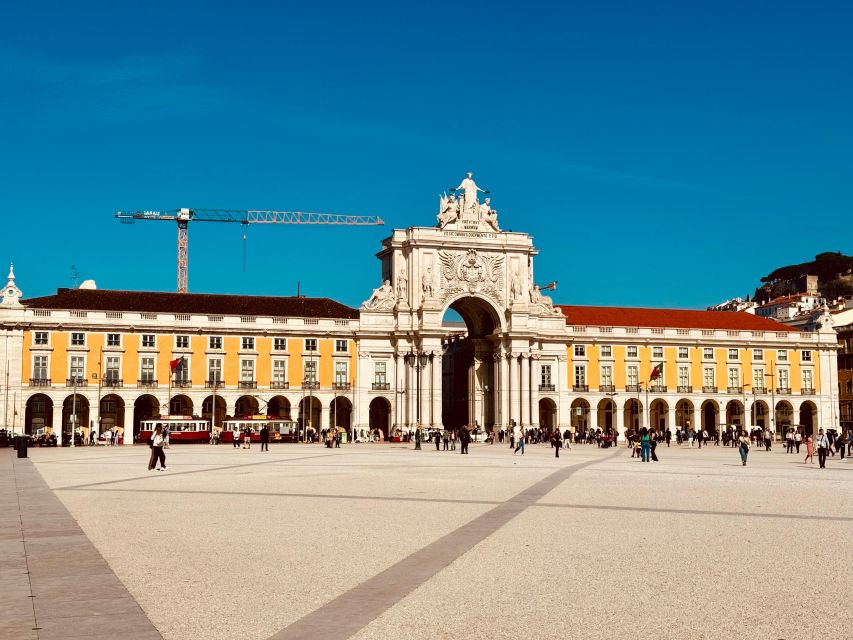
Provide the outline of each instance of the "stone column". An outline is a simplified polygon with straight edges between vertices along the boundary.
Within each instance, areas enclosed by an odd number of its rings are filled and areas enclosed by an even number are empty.
[[[471,412],[470,423],[475,423],[482,427],[482,413],[483,401],[478,372],[481,366],[481,361],[478,355],[475,354],[471,365],[470,374],[470,400]]]
[[[510,398],[509,371],[510,367],[507,353],[502,350],[499,354],[499,360],[495,369],[500,369],[500,375],[499,398],[501,409],[501,422],[504,427],[508,427],[510,423]]]
[[[521,425],[520,402],[521,397],[519,391],[519,373],[518,356],[514,353],[509,353],[507,357],[508,379],[509,385],[508,394],[510,407],[509,416],[509,424],[514,420]]]
[[[133,435],[134,427],[133,423],[134,411],[134,407],[132,402],[125,401],[124,418],[124,427],[123,444],[127,445],[129,444],[133,444]]]
[[[669,404],[668,414],[667,421],[667,429],[671,430],[674,434],[675,428],[676,411],[675,407],[677,400]]]
[[[58,446],[61,446],[61,436],[64,426],[62,423],[63,413],[63,399],[61,398],[58,400],[54,400],[53,407],[53,420],[52,427],[53,431],[57,436]]]
[[[434,350],[430,367],[431,375],[431,392],[432,396],[431,401],[431,407],[430,424],[437,427],[441,427],[443,423],[442,418],[442,353]]]
[[[623,409],[614,400],[613,403],[614,410],[613,421],[614,427],[619,434],[618,439],[620,441],[625,441],[625,426],[623,423]]]
[[[320,424],[315,428],[318,432],[323,429],[328,429],[333,426],[330,421],[330,410],[329,405],[321,401]]]
[[[521,365],[521,383],[520,387],[521,395],[521,424],[528,427],[532,424],[531,419],[531,390],[530,386],[531,382],[530,370],[531,360],[530,355],[525,353],[521,357],[520,361]]]

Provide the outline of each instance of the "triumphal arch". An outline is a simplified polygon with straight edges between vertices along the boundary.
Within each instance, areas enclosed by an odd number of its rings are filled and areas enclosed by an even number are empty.
[[[539,408],[533,403],[543,390],[536,377],[540,361],[554,362],[554,371],[565,370],[566,352],[565,317],[541,291],[535,279],[534,263],[537,252],[529,234],[502,230],[489,197],[469,173],[449,195],[441,196],[434,226],[395,229],[376,256],[381,260],[381,284],[360,307],[358,378],[361,382],[359,403],[364,421],[407,432],[419,425],[426,427],[476,425],[486,430],[513,424],[528,425],[540,423]],[[449,308],[458,313],[465,324],[445,322]],[[558,379],[549,390],[560,388]]]

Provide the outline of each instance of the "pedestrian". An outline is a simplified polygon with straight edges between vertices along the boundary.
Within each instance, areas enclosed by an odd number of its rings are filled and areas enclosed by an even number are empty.
[[[243,435],[243,449],[250,449],[251,443],[251,429],[247,427]]]
[[[555,450],[555,457],[559,458],[560,449],[562,448],[562,438],[559,429],[555,429],[553,433],[552,440],[552,444]]]
[[[847,442],[849,437],[849,431],[847,432],[842,431],[841,435],[837,439],[835,445],[836,445],[836,449],[840,454],[840,458],[842,461],[845,457],[845,453],[847,448]]]
[[[830,442],[828,436],[825,434],[823,429],[819,429],[818,435],[815,441],[815,446],[817,447],[819,464],[819,468],[825,468],[826,458],[830,448]]]
[[[514,455],[520,450],[523,456],[524,455],[526,435],[523,429],[519,430],[516,438],[517,444],[513,454]]]
[[[650,440],[650,450],[651,460],[655,462],[659,461],[656,454],[656,449],[660,437],[657,432],[653,431]]]
[[[435,443],[436,451],[440,451],[441,437],[441,432],[437,430],[437,431],[434,432],[433,437]]]
[[[239,430],[236,427],[232,433],[232,440],[233,448],[239,448],[240,434]]]
[[[443,448],[444,452],[449,450],[449,431],[447,430],[443,430],[442,434]]]
[[[764,435],[764,440],[765,450],[769,452],[771,448],[773,436],[772,432],[767,428],[764,432],[763,437]]]
[[[804,460],[804,464],[810,461],[812,464],[814,461],[814,456],[815,446],[812,438],[809,434],[805,439],[806,451],[806,456]]]
[[[450,437],[451,451],[455,451],[456,449],[456,442],[458,438],[458,435],[456,430],[450,430]]]
[[[799,454],[800,450],[800,446],[802,442],[802,432],[798,429],[793,436],[796,453]]]
[[[739,451],[743,466],[746,466],[747,462],[747,458],[749,453],[750,447],[750,439],[745,430],[743,430],[738,440],[739,446]]]
[[[666,439],[667,447],[669,448],[671,444],[672,436],[672,432],[670,428],[667,428],[666,433]]]
[[[470,441],[470,433],[467,426],[463,426],[460,431],[461,454],[468,454],[468,445]]]
[[[641,456],[642,462],[650,462],[650,436],[648,431],[645,426],[640,430],[640,434]]]
[[[268,451],[269,435],[269,430],[268,425],[264,424],[260,431],[260,435],[261,451]]]
[[[151,450],[148,466],[148,471],[155,470],[158,460],[160,465],[159,471],[165,471],[167,468],[165,464],[165,455],[164,450],[165,439],[163,433],[163,426],[157,425],[153,434],[149,439]]]

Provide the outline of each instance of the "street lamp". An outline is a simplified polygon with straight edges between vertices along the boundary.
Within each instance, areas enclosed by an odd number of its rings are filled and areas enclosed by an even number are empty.
[[[420,379],[420,375],[421,369],[425,367],[428,361],[428,355],[423,352],[415,352],[411,351],[404,355],[404,361],[410,366],[415,367],[416,377],[416,421],[415,444],[415,450],[421,449],[421,439],[420,435],[421,427],[421,403],[420,392],[421,388]]]

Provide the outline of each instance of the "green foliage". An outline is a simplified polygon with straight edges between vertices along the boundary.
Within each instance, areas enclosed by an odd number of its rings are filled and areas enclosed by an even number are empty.
[[[839,252],[824,252],[816,256],[814,261],[799,264],[780,267],[761,279],[762,282],[774,282],[782,280],[789,280],[808,275],[814,275],[819,277],[821,282],[828,282],[836,279],[838,275],[845,274],[853,269],[853,256],[846,256]]]

